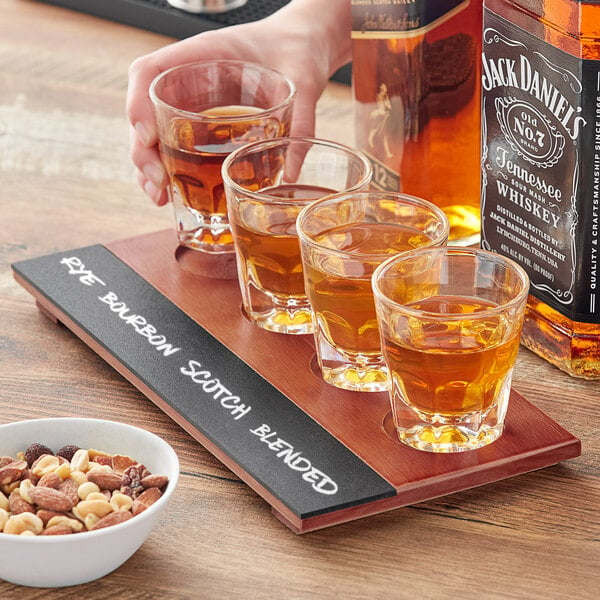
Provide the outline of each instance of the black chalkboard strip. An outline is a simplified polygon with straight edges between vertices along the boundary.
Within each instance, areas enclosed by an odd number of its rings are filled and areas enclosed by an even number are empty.
[[[275,515],[297,533],[322,528],[547,466],[580,455],[580,441],[513,391],[504,436],[485,449],[447,456],[419,452],[401,445],[394,436],[386,394],[362,394],[340,390],[324,384],[314,366],[314,348],[311,336],[288,336],[262,331],[243,316],[237,281],[230,278],[230,263],[219,276],[218,265],[203,264],[194,272],[189,257],[183,262],[173,231],[165,231],[102,245],[97,245],[27,260],[12,265],[16,280],[33,294],[41,310],[63,323],[185,429],[269,503]]]

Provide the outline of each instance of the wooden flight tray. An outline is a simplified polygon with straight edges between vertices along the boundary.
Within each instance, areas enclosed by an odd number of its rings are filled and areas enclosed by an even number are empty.
[[[478,450],[448,455],[421,452],[404,446],[394,436],[387,393],[362,393],[340,390],[324,383],[317,370],[312,336],[291,336],[263,331],[244,317],[233,257],[216,258],[178,248],[174,231],[164,231],[27,260],[13,265],[15,279],[33,295],[39,308],[53,320],[63,323],[269,503],[274,514],[294,532],[303,533],[456,492],[551,465],[580,455],[581,442],[513,389],[503,434],[495,443]]]

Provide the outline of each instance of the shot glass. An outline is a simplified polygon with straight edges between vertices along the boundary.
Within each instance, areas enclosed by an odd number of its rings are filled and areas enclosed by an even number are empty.
[[[393,420],[400,441],[419,450],[450,453],[480,448],[496,440],[502,434],[509,397],[512,373],[517,356],[529,284],[527,273],[513,261],[491,252],[471,248],[444,247],[420,249],[391,258],[380,265],[373,275],[373,287],[384,356],[389,369],[391,384],[390,396]]]
[[[449,222],[442,210],[427,201],[401,193],[372,191],[336,194],[303,208],[298,218],[297,228],[300,239],[306,290],[313,312],[317,361],[324,381],[342,389],[369,392],[389,389],[387,370],[382,355],[371,282],[372,275],[378,265],[391,256],[419,247],[446,244],[449,231]]]
[[[326,195],[342,191],[355,192],[367,188],[371,180],[372,171],[369,160],[363,154],[341,144],[321,139],[293,137],[259,141],[246,145],[229,155],[223,165],[223,178],[226,192],[228,211],[237,259],[237,267],[244,311],[252,322],[266,330],[289,334],[310,334],[314,329],[309,301],[305,292],[299,240],[296,231],[296,220],[301,209]]]
[[[226,202],[221,173],[222,161],[235,149],[247,143],[260,139],[288,136],[296,90],[292,81],[271,68],[243,61],[217,60],[186,64],[168,70],[157,76],[151,84],[149,93],[154,106],[159,138],[159,152],[169,178],[168,193],[173,206],[179,242],[182,246],[214,254],[233,252],[233,243],[226,208]]]

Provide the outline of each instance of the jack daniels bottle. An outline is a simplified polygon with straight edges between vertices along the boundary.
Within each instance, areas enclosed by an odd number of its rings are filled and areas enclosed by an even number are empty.
[[[522,341],[524,345],[572,376],[594,379],[600,378],[600,6],[600,0],[484,0],[482,64],[482,246],[514,259],[526,269],[530,277],[531,287]]]
[[[373,186],[379,189],[405,192],[428,200],[443,209],[450,222],[450,244],[467,245],[480,242],[480,185],[481,91],[480,87],[482,0],[352,0],[352,61],[356,146],[368,155],[373,165]]]

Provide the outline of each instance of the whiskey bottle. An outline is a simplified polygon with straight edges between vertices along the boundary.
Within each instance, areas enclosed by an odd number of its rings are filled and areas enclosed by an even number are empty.
[[[600,378],[600,168],[600,4],[595,0],[485,0],[482,60],[482,246],[513,258],[529,272],[531,287],[522,341],[524,345],[571,375],[591,379]]]
[[[352,0],[352,59],[356,146],[370,157],[374,170],[373,185],[381,189],[398,190],[427,199],[442,208],[451,221],[450,243],[466,245],[478,242],[480,231],[480,152],[481,130],[480,85],[482,0],[380,0],[376,1]]]

